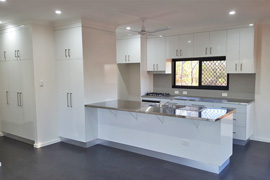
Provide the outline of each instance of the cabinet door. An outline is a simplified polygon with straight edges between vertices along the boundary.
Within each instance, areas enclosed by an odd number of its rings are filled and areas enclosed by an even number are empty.
[[[17,32],[17,39],[19,54],[19,59],[22,60],[27,60],[32,59],[32,42],[31,33],[29,29],[22,29]]]
[[[79,60],[83,58],[82,38],[82,31],[81,27],[76,27],[78,28],[72,28],[65,31],[67,31],[66,36],[67,34],[67,41],[68,55],[69,59],[75,59]]]
[[[204,32],[202,33],[198,33],[194,34],[194,56],[197,57],[203,57],[208,56],[210,55],[209,50],[209,32]]]
[[[10,93],[8,85],[9,80],[8,67],[6,62],[2,61],[1,63],[0,61],[0,82],[1,86],[0,87],[0,106],[1,120],[3,125],[5,121],[6,123],[10,118],[11,111],[10,110]],[[2,127],[2,130],[4,130],[4,127]]]
[[[166,37],[166,58],[170,59],[179,58],[180,58],[180,41],[179,36],[168,36],[170,37]]]
[[[20,128],[21,136],[27,139],[34,140],[35,138],[35,133],[34,128],[35,130],[34,123],[35,119],[34,112],[34,85],[34,78],[33,65],[33,61],[31,60],[24,60],[20,62],[21,68],[22,87],[21,96],[20,94],[21,102],[21,108],[23,111],[23,117]]]
[[[226,56],[226,30],[221,30],[223,31],[216,31],[210,32],[210,43],[209,52],[210,56]]]
[[[5,60],[4,56],[4,52],[3,41],[3,34],[0,34],[0,61],[4,61]]]
[[[72,127],[70,132],[74,140],[84,141],[85,139],[85,121],[84,92],[84,83],[83,64],[83,60],[71,60],[69,61],[70,85],[70,93],[71,118],[71,122],[70,126]]]
[[[232,29],[227,31],[227,46],[226,65],[227,73],[237,73],[239,68],[239,64],[238,63],[239,59],[240,41],[240,30],[238,29]]]
[[[194,56],[193,51],[193,34],[189,34],[185,35],[180,35],[180,50],[179,54],[181,58],[185,58],[192,57]]]
[[[61,137],[70,138],[72,138],[71,134],[72,130],[72,120],[70,106],[69,93],[71,92],[69,86],[70,88],[69,76],[70,72],[69,71],[69,61],[67,60],[59,60],[55,63],[57,63],[57,79],[58,89],[57,87],[58,106],[59,114],[58,112],[59,128],[59,132]]]
[[[131,63],[140,63],[141,61],[141,42],[140,38],[135,38],[133,39],[129,39],[128,42],[128,62]]]
[[[156,66],[155,68],[156,49],[156,39],[152,38],[154,39],[147,39],[147,71],[155,71]]]
[[[254,56],[254,28],[252,27],[250,28],[242,28],[240,31],[240,49],[239,72],[242,73],[255,73]]]
[[[82,59],[82,32],[80,27],[76,28],[72,28],[63,30],[58,30],[55,32],[56,44],[56,56],[58,60],[69,59]]]
[[[128,41],[126,40],[117,40],[117,63],[127,63],[128,45]]]
[[[18,38],[18,34],[19,34],[17,30],[13,29],[11,29],[8,33],[4,33],[3,36],[3,50],[6,51],[6,60],[16,60],[18,59],[14,56],[16,56],[15,51],[19,49],[18,43],[17,42]]]
[[[156,57],[155,55],[156,59],[156,71],[165,71],[166,69],[166,59],[165,42],[165,38],[156,38],[155,44],[157,45],[155,45]]]

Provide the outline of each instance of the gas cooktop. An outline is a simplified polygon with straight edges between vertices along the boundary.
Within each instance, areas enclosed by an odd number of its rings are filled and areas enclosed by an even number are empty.
[[[163,97],[168,97],[171,95],[168,93],[161,93],[153,92],[149,92],[144,95],[149,96]]]

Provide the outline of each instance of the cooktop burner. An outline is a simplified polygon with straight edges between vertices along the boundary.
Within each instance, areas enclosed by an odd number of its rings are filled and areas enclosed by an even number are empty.
[[[167,97],[171,95],[168,93],[161,93],[153,92],[149,92],[144,95],[148,96],[152,96],[163,97]]]

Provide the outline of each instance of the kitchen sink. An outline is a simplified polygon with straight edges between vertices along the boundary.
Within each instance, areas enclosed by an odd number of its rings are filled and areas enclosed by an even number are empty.
[[[149,106],[163,108],[180,109],[185,107],[187,106],[177,104],[175,103],[152,103],[147,106]]]
[[[189,111],[194,111],[199,112],[205,109],[206,109],[206,107],[200,106],[186,106],[178,109]]]

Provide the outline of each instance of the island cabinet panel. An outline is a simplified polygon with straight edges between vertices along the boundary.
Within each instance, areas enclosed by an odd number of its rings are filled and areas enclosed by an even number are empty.
[[[234,108],[236,112],[234,114],[233,121],[234,127],[233,135],[234,139],[245,141],[249,140],[253,133],[253,104],[255,103],[247,104],[242,104],[244,105],[238,104],[229,104],[219,103],[215,103],[214,102],[213,107],[218,108]]]
[[[202,163],[211,164],[214,166],[220,166],[225,163],[232,154],[232,130],[233,132],[232,120],[233,116],[229,115],[224,119],[215,122],[198,120],[173,117],[163,116],[116,110],[104,109],[98,109],[98,138],[104,140],[149,150],[152,151],[183,158]]]

